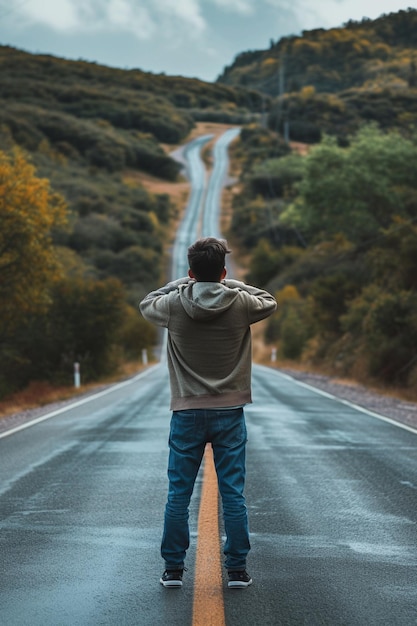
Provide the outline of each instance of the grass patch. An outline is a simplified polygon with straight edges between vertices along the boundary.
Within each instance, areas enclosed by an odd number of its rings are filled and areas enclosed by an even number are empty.
[[[113,375],[94,382],[83,385],[81,380],[80,389],[73,386],[55,386],[46,381],[32,381],[26,388],[19,391],[6,397],[0,401],[0,419],[13,414],[29,410],[53,403],[63,401],[100,388],[104,386],[113,384],[125,379],[136,374],[145,369],[145,366],[139,361],[133,361],[121,365],[117,373]]]

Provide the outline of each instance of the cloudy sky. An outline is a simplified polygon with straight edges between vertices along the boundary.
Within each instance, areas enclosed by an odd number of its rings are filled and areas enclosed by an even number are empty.
[[[410,7],[417,8],[417,1],[409,0],[126,0],[0,0],[0,44],[13,46],[35,53],[46,53],[71,59],[82,59],[120,68],[138,68],[152,72],[183,75],[213,81],[240,51],[268,48],[272,39],[276,41],[283,36],[300,34],[302,30],[339,26],[351,19],[360,20],[364,17],[375,18],[381,15]]]

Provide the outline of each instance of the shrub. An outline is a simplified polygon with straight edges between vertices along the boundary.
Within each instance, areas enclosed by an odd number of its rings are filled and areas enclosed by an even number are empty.
[[[267,160],[255,167],[253,173],[249,178],[249,184],[252,196],[260,194],[267,198],[281,197],[285,196],[287,198],[294,195],[294,185],[303,178],[304,170],[304,161],[302,156],[293,153],[293,154],[279,158]]]
[[[154,325],[146,321],[143,317],[138,314],[138,310],[129,305],[126,309],[124,320],[117,334],[117,345],[121,347],[125,356],[132,359],[138,359],[142,349],[152,348],[157,341],[157,331]]]
[[[286,287],[276,294],[278,305],[278,311],[270,318],[266,333],[267,340],[271,342],[279,341],[279,352],[283,358],[294,359],[299,359],[310,335],[310,326],[306,306],[306,302],[303,300],[295,287],[291,285],[287,285]]]

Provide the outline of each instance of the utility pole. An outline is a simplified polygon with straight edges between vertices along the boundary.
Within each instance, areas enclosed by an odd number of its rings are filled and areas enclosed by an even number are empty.
[[[278,124],[282,124],[283,130],[282,132],[285,143],[289,143],[289,122],[287,118],[286,112],[284,109],[285,81],[285,52],[283,52],[280,57],[279,78],[279,95]]]
[[[262,99],[262,106],[261,125],[263,129],[267,128],[267,119],[266,110],[265,99],[265,95],[262,91],[261,95]]]

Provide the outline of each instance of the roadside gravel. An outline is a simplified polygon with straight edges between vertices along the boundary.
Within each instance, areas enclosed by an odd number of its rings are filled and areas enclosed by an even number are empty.
[[[33,420],[49,413],[53,412],[79,401],[108,387],[110,385],[99,385],[87,392],[78,394],[68,399],[47,404],[32,409],[28,409],[10,414],[5,416],[0,416],[0,434],[7,431],[18,427],[25,423]]]
[[[335,378],[329,376],[290,369],[278,368],[280,372],[287,374],[295,379],[359,406],[373,412],[416,429],[417,432],[417,403],[404,400],[372,390],[353,382],[349,384],[345,382],[339,381]]]
[[[277,368],[281,372],[290,376],[297,380],[324,391],[339,398],[347,400],[352,403],[411,427],[417,430],[417,403],[410,402],[370,390],[358,384],[342,382],[330,376],[283,368]],[[64,407],[106,388],[106,385],[101,385],[88,392],[69,399],[16,413],[0,418],[0,434],[37,418]]]

